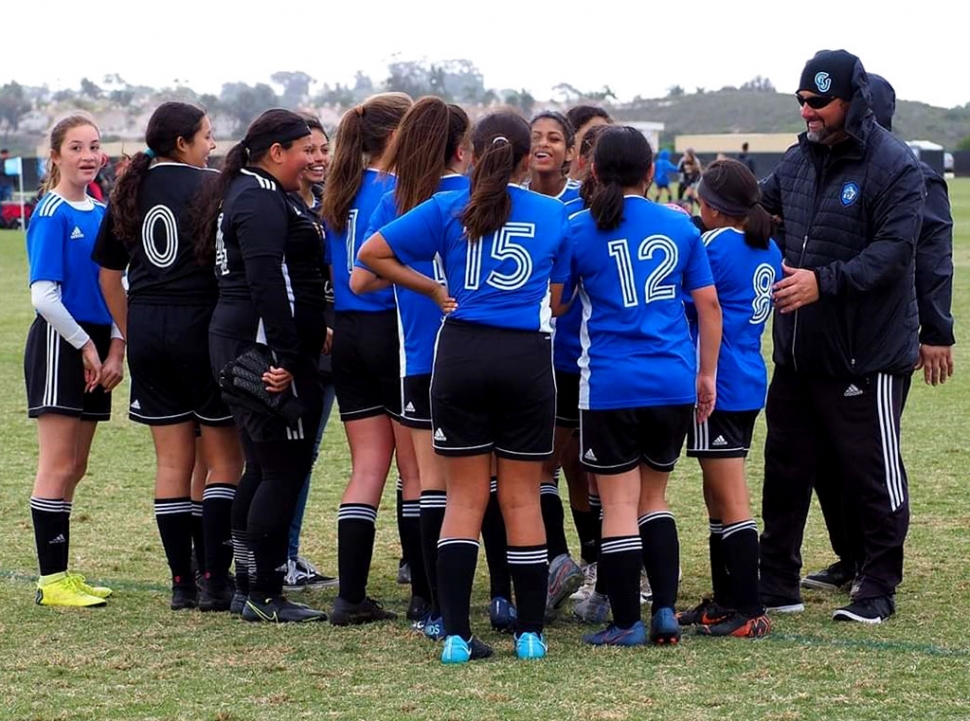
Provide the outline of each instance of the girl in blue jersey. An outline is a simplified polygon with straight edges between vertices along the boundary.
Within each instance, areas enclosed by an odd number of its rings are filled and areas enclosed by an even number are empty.
[[[403,427],[392,419],[400,416],[399,342],[393,291],[390,287],[359,297],[350,290],[349,279],[371,216],[385,193],[394,189],[395,177],[387,172],[386,153],[392,136],[413,101],[401,92],[377,95],[345,113],[339,124],[322,208],[334,290],[335,310],[332,361],[336,394],[351,453],[351,475],[338,512],[338,572],[341,584],[330,621],[336,625],[360,624],[396,617],[366,594],[374,543],[377,511],[395,447],[405,500],[418,501],[421,493],[417,465]]]
[[[580,183],[568,177],[567,173],[575,151],[575,131],[569,120],[557,111],[544,111],[534,117],[530,125],[532,142],[531,149],[530,175],[525,187],[541,194],[550,196],[565,203],[578,197]]]
[[[401,286],[393,286],[401,338],[400,353],[401,424],[407,428],[418,466],[420,481],[420,499],[405,500],[403,510],[403,529],[404,551],[410,566],[412,599],[408,616],[424,608],[421,617],[410,619],[431,636],[441,636],[440,610],[437,598],[437,543],[445,506],[445,484],[443,464],[433,451],[431,433],[430,386],[435,340],[442,318],[441,310],[433,300]],[[369,222],[366,238],[438,192],[467,189],[469,183],[464,175],[470,156],[465,147],[470,122],[462,109],[432,97],[426,97],[417,101],[404,117],[386,156],[386,165],[396,176],[396,188],[382,197]],[[357,293],[382,291],[389,284],[366,270],[359,262],[351,277],[351,288]],[[439,259],[413,264],[416,271],[444,282]]]
[[[582,462],[596,477],[604,511],[598,573],[605,576],[614,622],[603,631],[583,638],[594,645],[636,645],[645,643],[648,635],[640,618],[639,578],[641,564],[645,565],[654,594],[649,639],[656,644],[677,643],[681,633],[673,609],[677,591],[679,549],[675,522],[665,503],[665,488],[695,411],[702,422],[713,409],[721,317],[710,269],[699,233],[687,217],[646,200],[644,196],[651,180],[651,149],[642,134],[632,127],[614,127],[603,132],[595,145],[593,171],[598,182],[589,209],[569,217],[573,274],[583,306],[580,405],[580,446]],[[683,295],[691,295],[698,309],[701,341],[699,369],[685,314]]]
[[[714,161],[704,173],[698,191],[702,220],[708,231],[702,235],[723,312],[723,337],[717,372],[717,399],[714,411],[706,421],[699,420],[690,428],[687,455],[698,458],[703,472],[704,494],[710,517],[709,546],[714,597],[680,616],[681,625],[699,624],[700,633],[717,636],[760,637],[770,632],[770,624],[758,594],[758,531],[750,509],[745,476],[745,462],[758,412],[764,405],[768,378],[761,351],[761,336],[772,307],[771,294],[774,281],[781,276],[781,253],[771,238],[773,221],[758,203],[760,194],[756,178],[743,163],[731,159]]]
[[[219,290],[211,267],[198,263],[193,250],[189,210],[203,183],[208,156],[215,147],[206,111],[191,104],[168,101],[154,111],[146,131],[147,151],[136,153],[113,191],[110,207],[92,256],[101,267],[100,280],[113,318],[127,339],[131,385],[129,419],[150,427],[157,459],[154,500],[156,522],[172,575],[172,610],[200,607],[203,611],[228,611],[234,590],[227,580],[231,560],[231,509],[244,462],[233,418],[212,375],[208,347],[208,328]],[[205,581],[198,590],[191,570],[193,511],[190,485],[196,454],[196,426],[201,428],[201,453],[208,472],[201,504],[205,554],[200,570]],[[121,279],[127,270],[127,294]]]
[[[69,572],[70,517],[76,486],[84,475],[97,422],[110,419],[111,390],[122,381],[124,342],[109,313],[98,284],[98,266],[91,261],[91,253],[104,213],[104,206],[91,199],[85,191],[102,166],[99,130],[91,118],[76,114],[59,122],[52,130],[47,178],[30,223],[26,239],[31,300],[37,315],[27,335],[24,365],[29,417],[38,419],[38,466],[30,502],[40,571],[35,602],[44,606],[102,607],[112,590],[87,584],[81,575]]]
[[[492,654],[489,648],[472,637],[469,621],[469,604],[478,550],[478,535],[488,501],[491,453],[497,455],[499,499],[507,527],[508,560],[517,598],[516,652],[519,658],[542,658],[547,651],[543,631],[548,565],[538,492],[542,462],[552,454],[555,396],[551,359],[551,299],[557,303],[567,274],[565,251],[565,215],[562,203],[520,188],[530,163],[530,135],[527,123],[512,113],[497,113],[480,120],[473,133],[474,167],[470,190],[440,193],[371,236],[360,253],[360,261],[381,277],[435,299],[448,314],[438,336],[431,388],[432,439],[436,452],[446,458],[447,505],[438,546],[439,599],[447,636],[441,660],[456,664]],[[409,267],[412,263],[433,260],[437,254],[443,259],[447,287]]]

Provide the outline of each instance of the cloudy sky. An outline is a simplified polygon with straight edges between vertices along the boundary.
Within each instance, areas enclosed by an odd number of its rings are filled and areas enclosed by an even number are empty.
[[[372,0],[287,3],[167,0],[158,3],[145,0],[46,0],[41,14],[33,2],[3,2],[0,83],[14,79],[24,84],[75,87],[84,75],[99,83],[106,74],[118,73],[129,83],[171,87],[177,79],[201,92],[218,92],[223,82],[266,82],[275,70],[303,70],[320,82],[350,82],[358,68],[379,81],[391,59],[420,60],[471,59],[482,72],[488,88],[527,88],[539,99],[553,97],[552,87],[565,81],[584,91],[610,86],[621,99],[663,96],[669,86],[716,88],[740,84],[758,75],[770,78],[780,91],[795,91],[803,63],[818,49],[843,47],[860,56],[868,70],[884,75],[895,87],[899,98],[949,107],[970,103],[970,77],[966,52],[954,14],[959,3],[929,0],[918,3],[883,0],[876,12],[871,3],[740,0],[690,0],[676,13],[677,2],[628,1],[523,3],[510,0]],[[264,6],[262,13],[241,9]]]

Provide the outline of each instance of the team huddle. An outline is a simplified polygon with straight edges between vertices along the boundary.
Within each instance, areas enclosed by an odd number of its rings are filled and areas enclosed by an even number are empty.
[[[778,481],[767,473],[762,541],[748,501],[745,464],[757,417],[769,398],[768,470],[791,474],[790,417],[772,426],[772,393],[803,394],[805,377],[816,385],[800,403],[822,403],[839,388],[838,409],[812,412],[840,431],[827,444],[837,459],[849,441],[867,448],[827,493],[852,541],[851,600],[834,618],[877,623],[893,613],[909,510],[898,445],[902,369],[916,366],[916,328],[894,352],[892,369],[872,357],[886,347],[855,348],[849,369],[832,369],[846,344],[822,336],[840,331],[839,293],[877,305],[886,286],[898,287],[898,314],[908,317],[924,184],[914,159],[890,180],[894,203],[880,205],[873,238],[844,251],[832,266],[805,257],[829,252],[824,227],[819,251],[797,205],[799,153],[830,153],[832,164],[858,163],[856,126],[893,138],[872,122],[865,74],[823,50],[806,68],[798,96],[809,132],[762,185],[743,161],[715,160],[689,184],[700,214],[649,200],[656,159],[645,137],[593,105],[540,113],[529,122],[511,111],[490,112],[473,124],[463,109],[436,98],[380,93],[344,113],[332,144],[318,118],[279,108],[257,116],[218,172],[205,168],[215,145],[205,110],[179,101],[162,104],[150,118],[145,141],[103,207],[85,193],[102,162],[96,121],[80,114],[63,120],[52,130],[50,173],[26,238],[35,318],[28,335],[25,362],[29,415],[38,419],[39,459],[31,506],[40,570],[36,602],[46,606],[103,606],[112,592],[68,569],[70,514],[98,422],[110,417],[110,391],[121,382],[125,351],[131,378],[129,419],[150,427],[156,451],[155,516],[172,579],[172,608],[229,613],[251,622],[326,622],[339,626],[394,620],[396,615],[367,594],[378,509],[392,464],[396,464],[403,578],[412,586],[407,617],[417,632],[442,643],[443,663],[465,663],[494,653],[471,629],[470,602],[481,538],[488,564],[491,626],[512,635],[515,656],[538,660],[548,653],[546,628],[572,598],[577,619],[604,627],[582,637],[590,645],[676,644],[690,625],[701,635],[755,638],[771,633],[770,612],[801,611],[797,528],[788,529],[805,498],[779,498]],[[298,553],[311,472],[335,398],[350,450],[352,472],[337,511],[337,576],[324,576]],[[680,555],[676,521],[666,502],[666,484],[685,446],[700,464],[709,519],[712,597],[677,613]],[[290,601],[285,592],[336,585],[340,590],[328,612]],[[760,338],[774,307],[777,371],[770,391]],[[817,192],[862,213],[825,162]],[[559,478],[564,477],[581,552],[574,560],[567,541]],[[820,471],[803,435],[798,442],[807,499]],[[856,476],[866,476],[861,528],[851,527]],[[871,398],[876,438],[862,431]]]

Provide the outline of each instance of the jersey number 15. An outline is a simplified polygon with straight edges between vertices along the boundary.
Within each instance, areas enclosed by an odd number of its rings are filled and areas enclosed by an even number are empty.
[[[502,273],[493,268],[484,280],[486,284],[503,291],[514,291],[524,286],[531,277],[533,269],[533,260],[525,246],[516,242],[514,238],[535,238],[535,225],[531,223],[513,223],[509,222],[491,236],[490,252],[491,258],[499,262],[512,261],[516,268],[510,273]],[[485,238],[467,242],[466,252],[465,283],[466,290],[478,290],[481,282],[483,249],[485,242]]]

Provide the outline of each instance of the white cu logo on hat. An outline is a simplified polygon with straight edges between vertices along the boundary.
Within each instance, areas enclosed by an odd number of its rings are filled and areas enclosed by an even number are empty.
[[[820,93],[827,93],[831,86],[831,80],[830,75],[826,72],[820,72],[815,75],[815,83]]]

